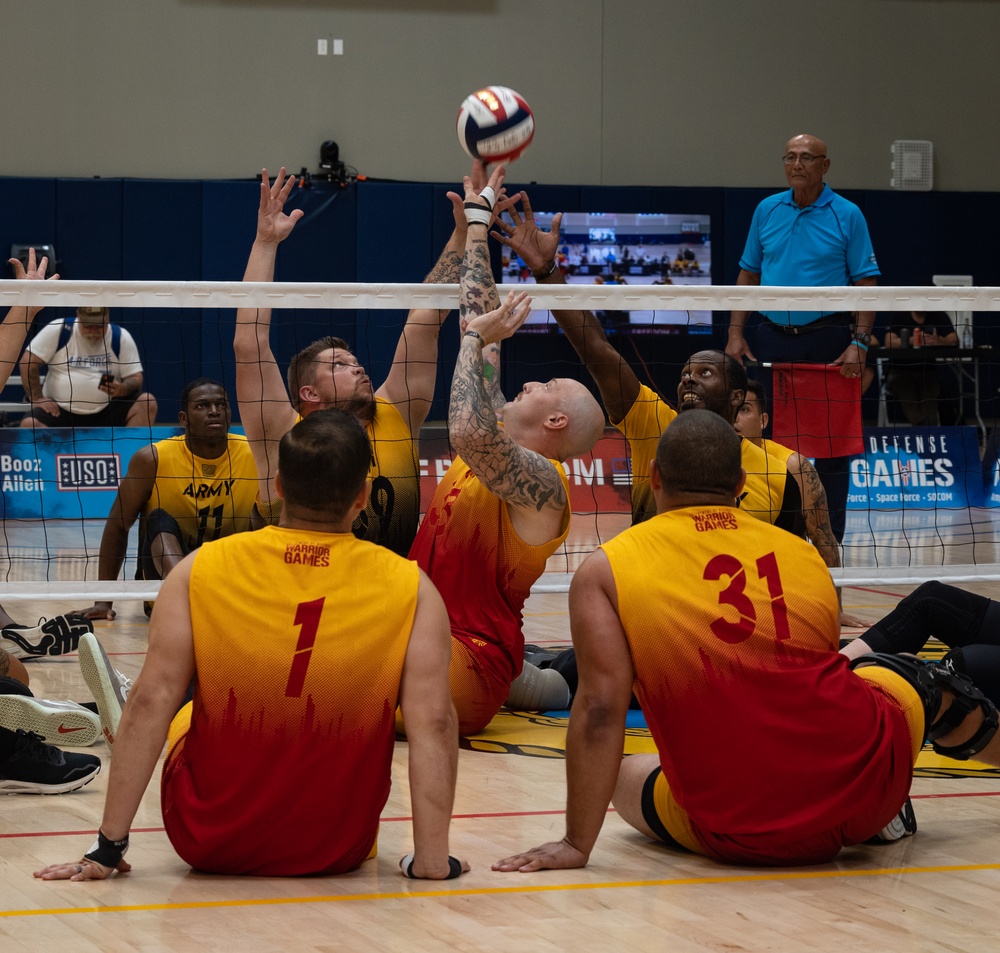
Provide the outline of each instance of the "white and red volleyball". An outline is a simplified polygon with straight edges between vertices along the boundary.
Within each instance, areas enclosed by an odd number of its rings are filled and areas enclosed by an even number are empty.
[[[489,86],[469,95],[462,104],[458,114],[457,131],[460,144],[471,157],[490,163],[516,159],[531,143],[534,133],[534,118],[528,103],[514,90],[501,86]]]

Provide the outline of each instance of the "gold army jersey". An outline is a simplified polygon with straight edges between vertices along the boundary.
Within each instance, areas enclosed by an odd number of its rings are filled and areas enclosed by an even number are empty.
[[[194,558],[189,589],[197,676],[190,729],[168,758],[163,775],[164,824],[171,841],[183,860],[204,871],[273,876],[339,873],[356,867],[370,854],[377,834],[379,815],[387,799],[402,671],[417,603],[419,570],[416,564],[350,534],[328,534],[272,526],[202,546]]]
[[[386,547],[402,556],[406,556],[415,536],[420,514],[420,482],[418,448],[405,420],[393,404],[377,396],[375,415],[372,421],[364,426],[372,447],[372,458],[369,471],[371,490],[368,502],[353,524],[352,530],[357,537]],[[258,510],[266,522],[276,526],[281,510],[281,500],[275,500],[267,508],[258,501]],[[303,418],[298,415],[296,423]]]
[[[178,521],[186,547],[191,550],[206,542],[250,529],[250,517],[257,490],[257,473],[247,438],[241,435],[229,434],[226,452],[216,458],[204,458],[193,455],[182,434],[153,444],[157,460],[156,477],[152,491],[140,515],[142,521],[152,510],[161,508]]]
[[[663,431],[679,414],[647,386],[642,384],[638,397],[623,420],[614,426],[624,435],[628,444],[631,463],[632,484],[631,493],[633,526],[656,514],[656,506],[649,480],[650,465],[655,456],[657,444]],[[801,523],[801,494],[797,484],[784,465],[747,440],[742,440],[742,465],[747,474],[747,482],[736,505],[756,518],[772,523],[799,535]]]
[[[372,460],[369,475],[372,482],[369,502],[354,523],[353,530],[356,536],[383,546],[402,556],[406,556],[415,536],[420,513],[420,489],[419,464],[417,447],[406,422],[394,405],[382,398],[376,398],[376,412],[373,421],[366,426],[372,448]]]

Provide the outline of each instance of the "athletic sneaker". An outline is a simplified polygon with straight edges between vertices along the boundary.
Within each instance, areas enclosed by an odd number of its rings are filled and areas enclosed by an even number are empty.
[[[55,701],[23,696],[23,695],[0,695],[0,724],[11,730],[21,729],[52,741],[74,746],[90,746],[101,737],[101,721],[95,713],[72,701]]]
[[[895,818],[868,842],[872,844],[890,843],[915,834],[917,830],[917,822],[909,796],[907,797],[902,808]]]
[[[566,647],[549,648],[545,648],[532,644],[525,644],[524,649],[524,661],[532,664],[542,669],[548,668],[552,660],[558,657],[565,651]]]
[[[34,733],[17,730],[12,755],[0,763],[0,793],[60,794],[75,790],[88,783],[100,772],[101,759],[92,755],[61,751],[56,747],[45,743]]]
[[[56,656],[76,651],[81,634],[93,632],[93,622],[80,614],[70,613],[43,621],[34,628],[16,627],[7,627],[0,630],[0,646],[15,658],[26,659],[48,656]]]
[[[113,668],[102,645],[92,633],[82,635],[79,644],[79,654],[82,673],[96,701],[103,733],[108,744],[113,745],[124,706],[133,681]]]

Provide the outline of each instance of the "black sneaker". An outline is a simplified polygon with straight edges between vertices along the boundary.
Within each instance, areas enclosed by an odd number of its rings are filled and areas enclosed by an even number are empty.
[[[542,669],[548,668],[553,660],[561,655],[565,652],[566,647],[546,648],[532,644],[525,644],[524,651],[524,660]]]
[[[61,794],[75,790],[90,782],[101,770],[101,760],[96,756],[63,751],[46,743],[35,733],[17,730],[13,754],[0,764],[0,793]]]
[[[71,613],[51,618],[34,628],[7,627],[0,632],[0,646],[13,656],[20,659],[48,656],[56,656],[76,651],[81,634],[93,632],[93,622],[80,614]]]
[[[916,833],[917,829],[917,822],[909,796],[907,797],[902,808],[893,820],[866,843],[873,844],[891,843]]]

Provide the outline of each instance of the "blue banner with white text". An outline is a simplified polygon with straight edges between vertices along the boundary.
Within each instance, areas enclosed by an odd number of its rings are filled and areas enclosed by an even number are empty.
[[[3,518],[8,519],[74,519],[107,517],[122,477],[133,454],[139,449],[182,432],[178,426],[149,428],[102,428],[0,429],[0,484],[3,500]]]
[[[864,428],[865,453],[851,458],[848,509],[877,510],[911,508],[964,508],[969,506],[1000,505],[1000,501],[984,504],[983,480],[977,431],[974,427]]]

